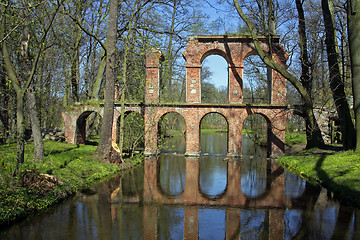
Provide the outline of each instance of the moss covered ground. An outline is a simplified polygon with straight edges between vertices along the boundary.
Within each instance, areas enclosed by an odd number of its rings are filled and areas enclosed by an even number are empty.
[[[335,194],[343,203],[357,207],[360,207],[360,154],[353,151],[337,151],[332,148],[327,149],[314,149],[304,150],[295,155],[282,157],[278,159],[278,162],[286,169],[301,176],[309,182],[320,184]]]
[[[33,158],[33,146],[30,142],[26,145],[25,162],[21,165],[19,173],[16,177],[12,177],[16,166],[16,143],[0,145],[0,227],[9,224],[33,214],[35,214],[45,211],[78,191],[89,187],[119,173],[123,169],[141,162],[143,156],[137,156],[127,160],[126,164],[120,165],[104,163],[100,160],[93,157],[93,153],[96,149],[96,146],[86,145],[78,145],[49,141],[45,141],[45,159],[35,161]]]

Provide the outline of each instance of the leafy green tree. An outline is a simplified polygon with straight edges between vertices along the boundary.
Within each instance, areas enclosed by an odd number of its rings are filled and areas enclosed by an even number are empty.
[[[23,41],[19,49],[10,49],[13,51],[17,51],[21,52],[24,59],[29,53],[29,51],[34,52],[34,56],[28,64],[29,68],[28,74],[24,75],[16,71],[18,69],[18,63],[14,60],[15,54],[9,51],[8,44],[11,35],[22,36],[23,33],[16,31],[16,25],[21,24],[24,19],[13,18],[15,9],[11,1],[6,1],[5,3],[0,5],[1,15],[0,36],[2,48],[2,53],[7,74],[16,93],[17,107],[16,105],[17,127],[17,167],[14,174],[17,174],[18,167],[24,162],[25,127],[24,120],[24,97],[34,78],[38,65],[39,60],[44,51],[45,44],[51,27],[58,12],[62,4],[62,1],[54,3],[43,2],[39,4],[32,3],[28,3],[28,6],[22,6],[20,2],[19,6],[32,9],[37,10],[41,4],[46,5],[46,7],[42,8],[40,14],[44,15],[46,20],[40,33],[40,40],[37,42],[30,41],[30,36],[34,37],[36,36],[34,32],[30,33],[26,36],[27,41]],[[30,47],[30,43],[34,43],[34,45]],[[44,10],[48,7],[47,11]]]

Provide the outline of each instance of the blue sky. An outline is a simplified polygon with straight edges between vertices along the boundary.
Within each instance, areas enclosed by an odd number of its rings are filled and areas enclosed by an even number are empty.
[[[228,83],[228,65],[226,61],[223,57],[216,55],[211,55],[204,60],[203,65],[207,65],[212,73],[212,75],[209,79],[209,82],[213,84],[218,88],[222,88],[227,87]]]
[[[217,34],[225,34],[225,31],[233,28],[238,25],[239,18],[233,17],[238,15],[236,15],[235,9],[231,10],[227,4],[219,5],[216,0],[205,0],[203,9],[204,13],[210,17],[210,22],[221,19],[220,29],[216,29],[222,32],[217,32]],[[204,64],[208,66],[212,72],[212,76],[210,77],[209,82],[213,83],[217,88],[224,87],[228,87],[228,65],[225,59],[220,56],[213,55],[208,57],[204,60]]]

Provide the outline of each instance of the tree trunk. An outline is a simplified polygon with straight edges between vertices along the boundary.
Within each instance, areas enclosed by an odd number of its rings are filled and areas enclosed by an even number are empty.
[[[312,89],[312,76],[310,71],[311,67],[311,64],[309,60],[308,54],[306,30],[306,25],[304,12],[302,2],[301,0],[296,0],[296,5],[298,13],[299,27],[299,45],[301,54],[300,57],[302,73],[301,72],[300,82],[306,91],[311,101]],[[306,112],[305,117],[305,121],[307,141],[308,148],[312,147],[315,143],[313,142],[316,141],[316,137],[312,137],[315,131],[320,131],[319,127],[315,118],[314,119],[313,107],[309,104],[304,104],[304,111]],[[320,133],[315,133],[316,136],[322,132],[318,132]],[[313,130],[313,125],[315,127]]]
[[[27,104],[31,121],[32,132],[34,141],[34,149],[35,159],[43,159],[44,155],[44,144],[41,132],[41,128],[40,121],[36,104],[36,99],[35,97],[33,84],[31,84],[26,95],[27,95]]]
[[[117,0],[110,0],[109,25],[107,36],[107,46],[106,69],[105,95],[104,112],[104,116],[102,120],[102,125],[99,145],[97,151],[99,155],[105,162],[111,162],[112,146],[112,131],[114,112],[114,105],[115,83],[115,69],[116,65],[115,58],[116,43],[117,37],[117,26],[118,8],[118,4]]]
[[[27,100],[27,104],[31,121],[32,132],[34,141],[34,149],[35,159],[43,159],[44,155],[44,145],[42,135],[41,133],[40,120],[38,116],[38,112],[36,104],[36,100],[34,92],[33,80],[29,85],[26,93]],[[34,64],[30,61],[31,57],[30,52],[28,48],[26,48],[25,51],[21,51],[21,57],[22,55],[21,61],[23,68],[23,74],[22,79],[29,79],[31,74],[32,64]],[[27,47],[29,43],[30,33],[29,24],[26,20],[26,25],[24,29],[24,33],[23,40],[21,44],[22,46],[26,45]]]
[[[340,122],[340,126],[342,134],[342,139],[344,148],[347,149],[354,148],[356,144],[355,142],[356,140],[354,125],[351,117],[350,108],[345,95],[344,84],[341,78],[341,74],[339,64],[338,52],[336,46],[336,44],[333,11],[332,3],[327,0],[321,0],[325,26],[326,36],[325,42],[327,50],[328,58],[328,62],[330,74],[330,87],[332,91],[333,96],[336,108]]]
[[[101,86],[103,81],[103,77],[105,70],[106,64],[106,60],[105,51],[103,51],[103,52],[100,64],[99,65],[96,77],[93,88],[91,96],[92,99],[94,99],[98,100],[100,98],[99,94],[100,95]],[[105,45],[106,47],[106,42]]]
[[[24,163],[24,159],[25,141],[25,133],[24,112],[24,94],[21,90],[17,92],[17,104],[16,115],[17,123],[16,121],[17,127],[17,166],[14,174],[15,176],[20,165],[20,164]]]
[[[7,81],[5,73],[6,70],[4,66],[4,62],[2,56],[2,50],[0,45],[0,97],[0,120],[3,126],[0,133],[0,144],[3,140],[4,142],[6,141],[8,137],[9,127],[9,110],[8,112],[9,106],[9,89],[7,85]]]
[[[316,119],[314,113],[312,104],[306,103],[304,105],[305,120],[306,130],[306,135],[307,141],[306,148],[309,149],[315,147],[321,147],[325,145],[323,140],[321,131],[319,127]],[[310,101],[306,101],[304,102],[308,102]]]
[[[348,0],[347,3],[348,12],[347,10],[348,22],[348,32],[349,40],[350,56],[351,64],[352,80],[353,90],[354,104],[353,106],[355,115],[356,141],[356,151],[359,152],[360,150],[360,40],[359,42],[360,36],[360,0]]]
[[[72,93],[73,100],[76,102],[80,102],[79,91],[79,57],[80,45],[82,38],[82,32],[79,26],[75,24],[75,30],[76,28],[75,35],[76,40],[75,42],[73,52],[71,57],[70,72],[70,78]],[[77,17],[79,18],[80,13],[78,9],[77,10]]]

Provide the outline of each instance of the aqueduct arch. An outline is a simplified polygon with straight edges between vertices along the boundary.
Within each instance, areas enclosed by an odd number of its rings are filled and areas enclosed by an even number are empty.
[[[191,37],[183,54],[186,61],[186,103],[159,103],[160,71],[160,66],[163,59],[162,53],[158,50],[150,50],[146,56],[146,70],[145,103],[125,103],[126,111],[134,111],[143,115],[145,124],[145,155],[158,154],[157,137],[159,120],[165,113],[174,112],[179,114],[185,119],[186,127],[186,156],[198,156],[200,152],[200,125],[202,117],[209,113],[218,113],[224,116],[228,124],[228,155],[237,156],[241,154],[241,147],[242,127],[245,119],[249,114],[257,113],[267,117],[271,127],[268,134],[269,155],[283,154],[285,147],[285,130],[286,122],[289,112],[289,107],[285,104],[286,96],[286,81],[277,71],[272,71],[270,104],[243,104],[243,85],[242,81],[244,62],[245,57],[256,53],[251,36],[245,35],[236,35],[232,36],[223,35],[203,36]],[[229,98],[227,104],[207,104],[201,103],[201,78],[200,74],[202,61],[208,56],[214,54],[220,55],[228,61],[228,84]],[[76,143],[76,125],[80,115],[88,111],[94,111],[102,115],[104,106],[78,105],[67,111],[63,112],[65,127],[65,137],[67,142]],[[265,52],[271,53],[274,60],[284,66],[287,59],[286,51],[279,43],[279,37],[273,35],[270,50],[268,38],[259,36],[260,45]],[[116,142],[117,120],[121,111],[121,104],[115,102],[114,120],[112,134],[112,139]]]
[[[270,154],[280,154],[284,152],[285,130],[285,126],[287,117],[286,94],[286,80],[277,72],[272,70],[272,75],[270,90],[270,104],[261,104],[256,105],[242,104],[243,88],[242,76],[243,76],[244,59],[248,56],[256,53],[251,37],[247,35],[225,36],[227,35],[217,35],[215,36],[203,36],[191,37],[183,54],[186,61],[186,103],[180,104],[164,104],[159,102],[160,63],[163,57],[160,51],[155,50],[148,53],[146,61],[146,70],[147,76],[145,94],[145,130],[146,134],[145,141],[145,154],[149,155],[157,153],[157,148],[155,136],[156,127],[151,122],[157,118],[157,114],[161,115],[169,111],[174,111],[179,113],[185,118],[186,124],[186,155],[195,156],[200,154],[200,138],[199,136],[200,124],[202,117],[211,112],[216,112],[224,116],[228,124],[228,149],[229,155],[235,156],[241,154],[241,139],[243,122],[248,115],[255,113],[265,116],[268,120],[271,126],[268,136]],[[215,54],[220,55],[228,61],[229,83],[229,95],[228,104],[201,104],[201,81],[200,77],[202,61],[208,56]],[[279,37],[273,37],[270,50],[267,37],[259,37],[262,49],[267,52],[271,51],[273,59],[278,63],[285,66],[287,58],[286,52],[279,43]]]

